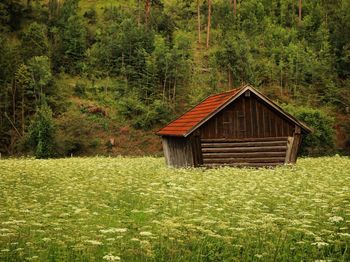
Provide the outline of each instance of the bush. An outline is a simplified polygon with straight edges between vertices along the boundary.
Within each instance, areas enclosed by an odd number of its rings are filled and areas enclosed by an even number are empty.
[[[169,119],[170,113],[170,109],[165,103],[160,100],[155,100],[151,105],[146,105],[140,100],[134,97],[127,97],[119,102],[119,113],[123,116],[130,120],[131,120],[132,126],[137,129],[142,129],[146,130],[151,128],[157,124],[162,124],[166,123]]]
[[[345,134],[345,142],[343,150],[344,155],[345,154],[350,155],[350,121],[349,119],[343,123]]]
[[[85,83],[81,82],[77,82],[74,87],[74,94],[79,97],[83,97],[82,98],[86,96],[86,90],[87,88]]]
[[[84,15],[84,18],[88,19],[89,23],[94,24],[96,23],[97,13],[95,9],[94,8],[90,8],[84,13],[83,17]]]
[[[335,145],[335,133],[333,127],[334,119],[328,115],[323,111],[318,109],[314,109],[306,107],[299,107],[292,105],[284,105],[283,108],[298,119],[306,123],[314,131],[305,137],[303,137],[300,152],[301,155],[325,155],[329,154],[334,153]]]
[[[56,141],[58,142],[57,151],[60,156],[79,155],[85,153],[88,149],[90,145],[91,141],[90,137],[94,135],[93,134],[95,126],[90,122],[88,120],[84,114],[82,114],[78,111],[70,110],[60,116],[57,120],[57,128]]]
[[[29,145],[31,145],[34,151],[36,158],[49,158],[54,156],[54,144],[55,138],[54,140],[55,129],[52,116],[52,112],[49,106],[45,103],[38,109],[31,124],[29,128]]]

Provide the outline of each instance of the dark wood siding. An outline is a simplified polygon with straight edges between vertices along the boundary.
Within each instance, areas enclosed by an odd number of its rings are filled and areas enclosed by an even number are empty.
[[[162,137],[162,141],[164,154],[166,161],[169,166],[176,167],[202,166],[203,162],[200,136],[196,133],[187,138],[181,137],[174,137],[166,136]]]
[[[163,149],[166,162],[168,166],[177,167],[181,167],[194,166],[191,141],[188,139],[181,137],[177,137],[163,136],[162,139]]]
[[[284,164],[286,160],[286,155],[288,148],[288,138],[284,137],[270,137],[266,138],[257,138],[235,139],[229,139],[225,138],[217,139],[202,139],[201,141],[203,156],[203,162],[205,166],[229,165],[236,166],[275,166]]]
[[[294,130],[294,124],[291,123],[281,115],[274,111],[255,95],[251,92],[249,96],[241,96],[236,100],[199,128],[202,139],[219,138],[237,139],[248,138],[279,137],[284,137],[293,136]]]
[[[189,139],[192,149],[193,165],[196,166],[201,166],[203,163],[203,159],[201,143],[201,139],[199,134],[197,133],[199,132],[195,132]]]

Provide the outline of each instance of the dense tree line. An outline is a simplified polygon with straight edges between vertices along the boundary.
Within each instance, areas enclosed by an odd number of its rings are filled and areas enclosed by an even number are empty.
[[[114,108],[118,121],[126,121],[135,128],[147,130],[167,121],[208,94],[248,83],[262,89],[278,101],[315,108],[325,108],[329,114],[346,116],[350,101],[349,87],[350,83],[350,0],[322,1],[281,0],[142,0],[116,1],[115,5],[101,6],[101,1],[87,7],[84,0],[60,0],[38,1],[4,0],[0,5],[0,151],[8,154],[30,150],[46,157],[42,149],[46,139],[54,140],[54,130],[55,119],[70,110],[69,102],[72,95]],[[61,85],[62,75],[76,80],[73,93]],[[344,136],[350,136],[349,120],[341,126]],[[46,126],[38,134],[41,118]],[[107,80],[109,84],[102,86],[97,84]]]

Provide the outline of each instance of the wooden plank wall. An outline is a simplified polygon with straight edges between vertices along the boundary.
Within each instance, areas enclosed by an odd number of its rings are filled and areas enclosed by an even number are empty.
[[[193,164],[195,167],[200,166],[203,164],[203,157],[202,153],[201,140],[200,136],[198,132],[196,132],[192,135],[191,135],[189,139],[192,147],[192,150]]]
[[[247,138],[279,137],[284,137],[293,136],[294,129],[294,125],[277,112],[273,111],[260,99],[251,92],[248,96],[243,95],[225,108],[201,127],[200,128],[201,137],[204,139],[217,138],[228,138],[232,139]]]
[[[181,137],[177,137],[163,136],[162,139],[163,149],[166,162],[168,166],[177,167],[183,167],[194,166],[194,161],[192,143],[191,139]]]
[[[238,139],[202,139],[201,141],[203,156],[203,160],[204,166],[218,166],[222,165],[239,166],[251,166],[255,167],[266,166],[273,166],[285,164],[288,145],[288,137],[271,137],[269,138],[260,138]]]

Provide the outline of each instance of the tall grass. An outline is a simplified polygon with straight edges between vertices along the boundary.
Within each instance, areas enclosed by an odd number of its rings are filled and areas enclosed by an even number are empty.
[[[207,169],[168,169],[161,158],[120,158],[76,158],[51,160],[18,159],[0,160],[0,261],[235,261],[350,261],[350,159],[344,157],[300,159],[296,166],[271,169],[241,169],[229,168]]]

